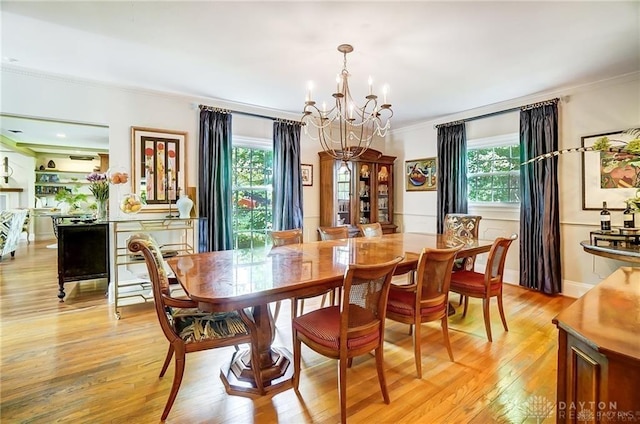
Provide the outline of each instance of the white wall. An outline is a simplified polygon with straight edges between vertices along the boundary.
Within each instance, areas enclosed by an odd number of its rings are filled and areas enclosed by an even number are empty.
[[[559,108],[560,120],[559,148],[579,147],[582,136],[611,131],[618,131],[640,125],[640,72],[580,87],[574,87],[513,100],[451,115],[435,121],[425,122],[415,126],[394,131],[387,143],[386,152],[398,156],[396,171],[400,177],[405,160],[436,156],[436,144],[437,134],[434,124],[468,118],[556,97],[562,98]],[[599,216],[597,211],[582,211],[581,154],[571,153],[559,157],[559,179],[561,234],[563,277],[563,292],[568,295],[578,296],[624,263],[594,256],[584,252],[579,243],[589,238],[589,232],[599,228]],[[436,231],[436,192],[405,192],[403,178],[397,178],[396,183],[396,224],[405,231]],[[467,139],[480,138],[520,131],[518,111],[467,123]],[[497,210],[469,210],[483,216],[480,227],[480,232],[489,237],[501,234],[519,233],[518,216],[511,211]],[[518,269],[518,247],[513,245],[508,254],[507,265],[511,281],[517,283]],[[613,213],[613,225],[621,225],[621,212]]]

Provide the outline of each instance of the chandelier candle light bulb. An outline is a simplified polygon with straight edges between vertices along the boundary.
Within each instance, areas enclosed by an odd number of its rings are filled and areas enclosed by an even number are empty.
[[[308,102],[310,102],[312,99],[312,95],[313,83],[314,82],[310,81],[308,83],[307,101]]]

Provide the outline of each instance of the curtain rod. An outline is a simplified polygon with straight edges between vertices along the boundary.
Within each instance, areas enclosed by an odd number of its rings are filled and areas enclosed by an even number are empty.
[[[558,98],[548,100],[544,101],[526,105],[489,113],[459,120],[451,122],[433,125],[436,130],[441,127],[445,127],[458,124],[499,115],[516,111],[521,110],[522,111],[545,105],[550,105],[558,103],[560,99]]]
[[[232,110],[221,108],[204,105],[200,103],[199,108],[200,110],[204,110],[217,111],[222,113],[235,114],[264,119],[280,122],[299,124],[302,122],[280,118],[247,112]]]

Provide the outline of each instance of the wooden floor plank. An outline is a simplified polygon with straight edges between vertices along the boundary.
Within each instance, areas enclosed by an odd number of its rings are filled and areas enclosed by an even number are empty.
[[[0,263],[0,316],[1,356],[0,417],[3,422],[46,423],[57,422],[142,423],[159,421],[173,379],[173,365],[162,380],[158,376],[168,345],[158,325],[152,305],[124,307],[121,321],[114,318],[112,305],[105,296],[105,282],[85,282],[69,285],[67,302],[59,303],[57,299],[57,250],[46,248],[46,243],[21,244],[13,260],[7,255]],[[385,338],[386,376],[391,399],[391,405],[384,404],[378,383],[373,356],[367,355],[356,359],[347,376],[347,408],[349,423],[449,423],[526,422],[528,402],[535,396],[555,401],[557,333],[550,320],[573,299],[547,296],[507,284],[504,297],[509,331],[504,331],[493,300],[491,314],[494,343],[487,342],[480,303],[472,298],[467,316],[463,320],[460,313],[450,318],[450,335],[455,361],[450,362],[438,324],[425,324],[422,332],[423,380],[416,379],[412,340],[406,325],[388,321]],[[271,397],[251,399],[227,395],[219,378],[219,367],[230,358],[233,348],[187,354],[186,373],[167,423],[334,423],[340,420],[337,392],[337,362],[323,357],[303,347],[303,360],[299,395],[291,389]],[[290,307],[284,302],[278,324],[276,343],[291,349]],[[319,302],[310,301],[305,308],[317,307]],[[544,422],[552,422],[555,416],[551,415]]]

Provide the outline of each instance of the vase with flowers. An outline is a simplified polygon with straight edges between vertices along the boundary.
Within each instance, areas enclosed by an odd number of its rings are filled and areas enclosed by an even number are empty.
[[[108,215],[107,210],[107,204],[109,197],[109,183],[106,174],[93,172],[87,176],[87,180],[90,182],[89,189],[95,198],[97,207],[96,215],[96,219],[100,221],[106,220]]]

